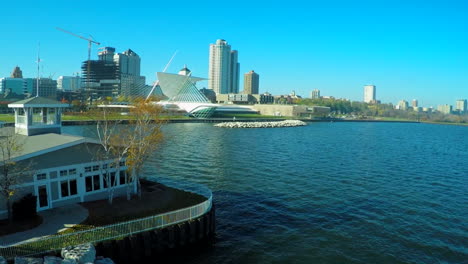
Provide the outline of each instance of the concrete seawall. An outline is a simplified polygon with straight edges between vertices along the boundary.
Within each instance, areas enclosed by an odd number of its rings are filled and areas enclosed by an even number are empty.
[[[195,254],[207,248],[214,243],[216,227],[215,212],[214,203],[211,210],[207,213],[199,218],[170,226],[161,229],[157,229],[125,237],[121,239],[107,241],[96,243],[96,247],[97,255],[103,255],[112,259],[117,263],[155,263],[165,259],[173,261],[184,257],[192,252]]]

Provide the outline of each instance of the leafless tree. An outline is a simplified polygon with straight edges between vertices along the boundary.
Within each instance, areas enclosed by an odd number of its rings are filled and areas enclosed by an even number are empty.
[[[21,179],[26,172],[31,170],[29,166],[16,166],[16,162],[14,161],[14,157],[22,151],[24,143],[19,137],[15,134],[13,129],[5,128],[0,128],[0,163],[1,168],[0,183],[0,195],[4,198],[8,214],[8,218],[11,224],[12,220],[12,216],[11,201],[16,191],[16,185],[19,184]]]

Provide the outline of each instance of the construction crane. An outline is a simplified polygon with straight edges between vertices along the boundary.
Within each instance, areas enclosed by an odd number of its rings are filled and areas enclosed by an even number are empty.
[[[90,74],[91,56],[91,52],[92,44],[100,45],[100,43],[91,39],[92,38],[87,38],[71,32],[58,27],[56,27],[56,29],[63,32],[79,38],[84,40],[88,41],[88,52],[87,67],[86,82],[86,86],[87,98],[89,95],[90,89],[89,85],[90,81],[89,78]],[[92,100],[90,96],[89,98]]]
[[[91,56],[91,48],[93,43],[97,45],[100,45],[100,43],[93,40],[89,38],[84,37],[66,30],[65,30],[61,28],[56,27],[57,30],[61,31],[79,38],[84,40],[88,41],[88,61],[90,60]]]

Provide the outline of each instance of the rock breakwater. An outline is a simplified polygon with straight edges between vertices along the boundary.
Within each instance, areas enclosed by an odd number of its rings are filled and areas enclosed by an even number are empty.
[[[261,122],[225,122],[216,124],[215,127],[232,128],[270,128],[287,127],[304,126],[308,124],[304,122],[299,120],[285,120],[283,121]]]

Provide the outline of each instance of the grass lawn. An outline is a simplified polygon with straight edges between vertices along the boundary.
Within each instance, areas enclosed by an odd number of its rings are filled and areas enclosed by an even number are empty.
[[[234,117],[239,118],[246,118],[263,119],[285,119],[288,117],[278,116],[272,116],[256,114],[221,114],[223,115],[219,117],[230,118]]]
[[[37,216],[32,219],[30,219],[23,221],[15,221],[11,224],[10,225],[8,219],[2,220],[0,220],[0,236],[11,234],[28,230],[34,228],[38,226],[42,223],[42,218],[39,216]]]
[[[15,120],[14,115],[12,114],[0,114],[0,121],[3,122],[8,122],[6,123],[14,122]]]

